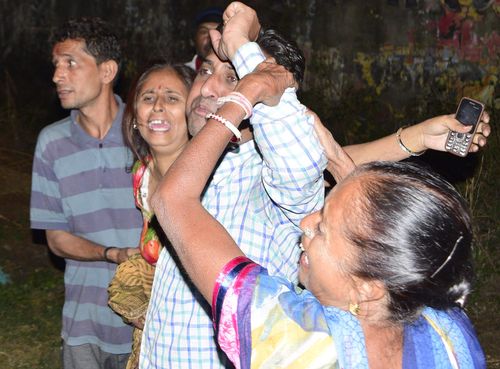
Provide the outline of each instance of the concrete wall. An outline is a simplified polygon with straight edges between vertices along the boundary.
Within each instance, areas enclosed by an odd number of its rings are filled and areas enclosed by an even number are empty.
[[[385,129],[390,130],[401,119],[411,120],[437,113],[451,112],[463,94],[485,101],[491,111],[499,109],[498,78],[500,36],[500,0],[353,0],[349,1],[305,0],[245,1],[259,12],[262,22],[297,40],[305,51],[308,67],[303,93],[304,100],[341,131],[348,142],[362,130],[366,132],[365,122],[375,119],[392,122]],[[53,115],[62,115],[50,81],[52,69],[47,39],[54,28],[70,16],[99,15],[113,24],[122,37],[126,57],[119,92],[124,95],[131,79],[143,63],[160,57],[180,61],[189,60],[192,55],[192,21],[199,10],[209,5],[227,5],[226,1],[161,0],[18,0],[2,0],[0,4],[0,66],[2,122],[17,126],[12,120],[21,120],[35,131],[49,122]],[[343,126],[346,119],[353,119],[358,130]],[[27,116],[26,106],[33,110]]]

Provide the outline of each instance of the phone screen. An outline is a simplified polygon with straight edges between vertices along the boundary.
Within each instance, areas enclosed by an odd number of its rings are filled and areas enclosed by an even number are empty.
[[[475,125],[479,120],[480,116],[482,112],[482,106],[475,102],[467,99],[463,99],[457,111],[456,115],[456,119],[465,125]]]

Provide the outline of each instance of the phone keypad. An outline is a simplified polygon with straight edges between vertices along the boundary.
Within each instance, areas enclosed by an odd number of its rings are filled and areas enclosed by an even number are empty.
[[[450,131],[445,146],[446,150],[460,156],[466,156],[472,139],[472,133],[461,133]]]

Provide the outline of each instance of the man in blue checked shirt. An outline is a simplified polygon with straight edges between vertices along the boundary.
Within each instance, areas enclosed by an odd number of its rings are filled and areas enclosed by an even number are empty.
[[[299,222],[306,214],[321,208],[324,198],[322,173],[328,163],[314,130],[314,118],[306,113],[306,107],[299,103],[294,89],[289,88],[284,93],[279,104],[273,107],[258,104],[254,106],[249,127],[240,126],[242,138],[236,148],[228,149],[221,159],[203,195],[202,204],[228,231],[247,256],[267,268],[270,274],[281,275],[292,281],[297,281],[297,263],[300,251],[298,245],[300,233]],[[217,348],[208,305],[183,272],[171,250],[164,248],[157,263],[150,303],[147,315],[141,349],[140,368],[222,368],[231,366],[224,354]],[[224,13],[224,32],[211,31],[212,42],[217,53],[212,51],[203,63],[194,82],[187,101],[188,126],[191,134],[196,135],[206,122],[206,115],[217,111],[217,99],[226,96],[235,89],[239,79],[252,72],[265,58],[259,44],[251,41],[257,37],[260,27],[256,14],[252,9],[239,2],[232,2]],[[400,160],[409,156],[398,145],[395,134],[374,142],[345,148],[357,163],[373,160]],[[415,130],[408,128],[406,138],[409,143],[424,141],[422,128]],[[203,151],[198,155],[203,161]],[[290,46],[281,44],[281,48]]]
[[[259,104],[254,107],[249,126],[242,129],[242,139],[237,148],[226,152],[205,191],[203,201],[204,207],[223,224],[248,257],[263,264],[274,274],[280,274],[295,281],[297,272],[299,224],[304,215],[321,207],[324,199],[322,174],[327,162],[319,142],[314,133],[313,118],[306,116],[306,108],[298,101],[294,89],[287,89],[279,105],[270,107]],[[154,283],[144,331],[140,362],[140,368],[222,368],[229,363],[224,354],[217,349],[210,315],[210,308],[188,280],[168,250],[164,248],[157,263]],[[225,44],[233,49],[229,55],[232,63],[221,61],[213,51],[207,56],[198,73],[187,101],[188,124],[191,135],[195,135],[206,122],[205,116],[216,111],[216,100],[234,90],[239,79],[251,72],[265,58],[258,44],[250,41],[259,30],[257,18],[253,10],[239,3],[234,3],[229,7],[237,5],[242,12],[226,24],[226,31],[240,22],[253,37],[247,36],[240,40],[228,40]]]

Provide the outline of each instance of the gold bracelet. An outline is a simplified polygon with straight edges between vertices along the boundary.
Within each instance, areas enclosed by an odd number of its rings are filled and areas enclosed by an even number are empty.
[[[408,126],[403,126],[399,128],[396,133],[396,137],[399,145],[402,150],[411,156],[419,156],[425,153],[427,151],[425,150],[419,152],[415,152],[411,150],[407,147],[404,144],[401,139],[401,133],[403,129],[407,127]]]

